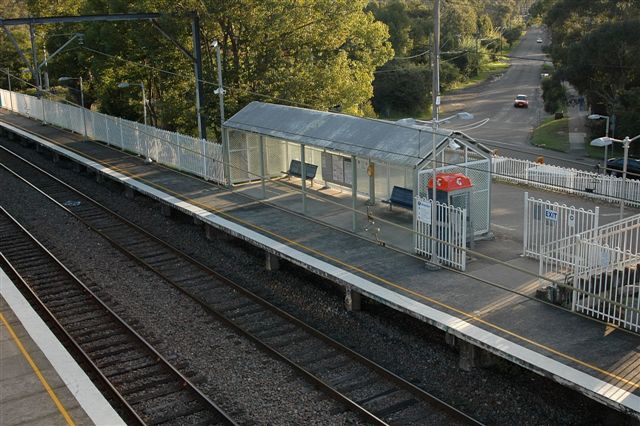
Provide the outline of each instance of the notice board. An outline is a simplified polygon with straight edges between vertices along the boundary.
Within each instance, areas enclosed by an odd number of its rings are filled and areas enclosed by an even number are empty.
[[[342,186],[351,187],[353,183],[352,162],[351,158],[336,154],[325,152],[323,152],[321,156],[323,179],[327,182],[335,183]]]

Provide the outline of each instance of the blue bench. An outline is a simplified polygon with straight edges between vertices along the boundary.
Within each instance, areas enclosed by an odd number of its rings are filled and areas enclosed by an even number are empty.
[[[408,209],[413,210],[413,191],[410,189],[397,186],[394,186],[389,200],[385,201],[389,204],[391,211],[393,205],[399,206]]]
[[[289,170],[285,173],[289,176],[294,176],[300,178],[302,177],[302,163],[298,160],[291,160]],[[305,162],[305,171],[306,179],[311,181],[313,187],[313,181],[316,177],[318,165],[310,164]]]

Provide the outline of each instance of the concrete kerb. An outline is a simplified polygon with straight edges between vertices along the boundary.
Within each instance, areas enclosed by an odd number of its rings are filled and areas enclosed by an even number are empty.
[[[63,156],[82,163],[87,167],[102,173],[151,198],[171,205],[175,208],[214,228],[246,242],[278,257],[327,279],[345,288],[349,288],[364,296],[440,329],[459,339],[535,372],[543,376],[551,378],[596,400],[640,419],[640,397],[617,386],[604,381],[481,328],[468,321],[438,310],[326,262],[313,257],[286,244],[275,240],[140,182],[134,181],[127,176],[99,164],[4,122],[0,122],[0,125],[60,153]]]

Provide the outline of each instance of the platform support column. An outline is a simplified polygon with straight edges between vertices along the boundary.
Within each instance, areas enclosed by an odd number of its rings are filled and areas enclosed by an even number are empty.
[[[356,158],[353,154],[351,157],[352,179],[352,232],[356,233],[357,227],[357,167]]]
[[[60,162],[60,158],[59,154],[58,154],[54,152],[52,158],[53,163],[58,163]]]
[[[302,199],[302,209],[304,215],[307,211],[306,188],[306,173],[305,150],[305,145],[301,143],[300,147],[301,163],[301,177]]]
[[[276,271],[280,269],[280,261],[279,257],[272,253],[268,252],[266,252],[265,262],[265,266],[267,271]]]
[[[124,190],[125,196],[126,198],[132,200],[135,198],[135,192],[133,188],[127,186],[126,188],[125,186],[125,192]]]
[[[345,289],[345,297],[344,301],[347,311],[352,312],[361,310],[361,294],[353,290],[353,288],[348,285]]]
[[[265,157],[264,136],[260,135],[259,140],[259,146],[260,166],[261,186],[262,194],[262,198],[265,199],[266,197],[266,189],[265,166]]]
[[[486,350],[471,343],[454,337],[454,336],[448,333],[445,336],[446,343],[450,346],[457,346],[459,351],[459,368],[464,371],[470,371],[476,368],[483,368],[495,365],[498,358],[494,355]]]
[[[470,371],[476,367],[477,367],[477,354],[476,347],[470,343],[465,341],[459,340],[458,344],[459,348],[459,368],[465,371]]]
[[[105,181],[105,176],[101,173],[97,172],[96,175],[96,182],[99,184],[103,184]]]
[[[171,217],[172,210],[173,210],[171,206],[167,204],[161,203],[161,214],[166,217]]]

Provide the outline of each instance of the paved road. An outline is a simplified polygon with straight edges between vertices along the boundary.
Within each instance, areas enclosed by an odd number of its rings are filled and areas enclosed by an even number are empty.
[[[545,157],[546,162],[565,166],[591,169],[597,160],[585,158],[583,151],[564,153],[542,149],[532,146],[529,141],[534,127],[547,116],[543,109],[540,84],[540,72],[546,56],[542,51],[543,44],[535,42],[539,38],[546,39],[541,28],[530,28],[512,54],[511,67],[500,77],[491,82],[443,96],[443,104],[446,111],[463,110],[474,114],[476,122],[486,118],[491,119],[488,123],[478,128],[467,131],[469,135],[481,141],[492,148],[497,148],[500,155],[532,160],[541,155]],[[515,109],[512,102],[517,94],[526,94],[529,98],[529,109]],[[465,127],[469,122],[455,120],[446,126],[452,128]],[[571,131],[584,131],[572,127]],[[571,126],[575,127],[572,120]]]

